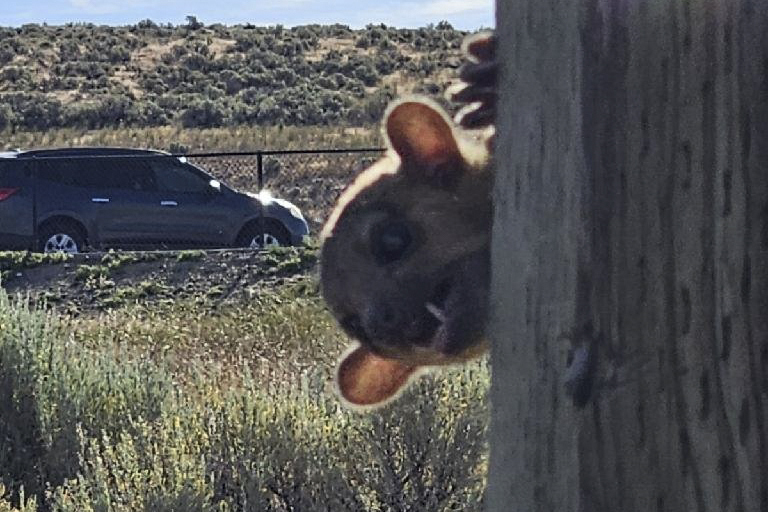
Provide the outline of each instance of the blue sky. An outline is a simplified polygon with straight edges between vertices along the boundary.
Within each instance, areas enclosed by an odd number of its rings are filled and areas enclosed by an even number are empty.
[[[194,15],[205,24],[219,22],[230,24],[249,22],[258,25],[281,25],[289,26],[312,23],[328,24],[339,22],[358,29],[369,23],[382,23],[398,27],[417,27],[446,20],[456,28],[469,30],[494,26],[493,0],[394,0],[390,1],[362,0],[122,0],[4,0],[0,9],[0,26],[16,26],[26,23],[46,23],[56,25],[68,22],[89,22],[114,25],[129,24],[148,18],[160,23],[184,24],[186,15]]]

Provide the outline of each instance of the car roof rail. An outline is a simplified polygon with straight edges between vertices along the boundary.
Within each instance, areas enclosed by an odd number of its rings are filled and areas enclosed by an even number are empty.
[[[73,147],[69,148],[50,148],[21,151],[17,153],[17,158],[53,158],[68,157],[111,156],[138,156],[161,155],[165,156],[171,154],[164,151],[151,149],[128,148],[122,147]]]

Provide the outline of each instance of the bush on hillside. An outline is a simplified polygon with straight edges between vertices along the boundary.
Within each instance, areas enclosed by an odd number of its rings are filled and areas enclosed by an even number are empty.
[[[229,126],[232,122],[293,125],[356,124],[366,109],[366,97],[387,78],[397,83],[401,72],[409,83],[429,79],[446,67],[454,67],[463,33],[443,23],[414,30],[375,25],[354,32],[344,25],[308,25],[289,28],[273,27],[206,25],[191,15],[184,26],[161,25],[146,19],[126,28],[74,23],[59,27],[31,24],[16,28],[0,28],[0,102],[10,105],[13,115],[4,117],[6,129],[45,130],[61,126],[79,128],[156,125],[159,119],[189,127]],[[277,108],[261,109],[259,113],[237,106],[242,90],[256,89],[259,101],[245,100],[252,107],[268,97],[277,102]],[[328,94],[345,94],[345,101],[327,103]],[[201,97],[191,104],[184,99],[192,93]],[[34,96],[34,101],[19,101],[13,98]],[[101,121],[94,117],[100,110],[106,115]],[[133,114],[146,111],[157,112],[152,116]],[[126,102],[113,99],[122,95]]]

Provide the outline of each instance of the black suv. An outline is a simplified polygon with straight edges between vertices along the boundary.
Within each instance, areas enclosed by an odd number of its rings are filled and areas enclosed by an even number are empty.
[[[290,202],[263,193],[255,194],[239,192],[221,183],[208,173],[178,157],[160,151],[117,148],[74,148],[8,152],[0,153],[0,249],[30,249],[45,252],[81,252],[86,247],[101,249],[113,247],[122,248],[244,247],[259,248],[270,245],[300,245],[308,234],[308,225],[298,208]]]

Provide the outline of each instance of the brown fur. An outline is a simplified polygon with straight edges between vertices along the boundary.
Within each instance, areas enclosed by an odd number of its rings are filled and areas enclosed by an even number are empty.
[[[460,71],[460,84],[448,93],[453,102],[467,104],[456,117],[460,128],[484,130],[480,141],[467,142],[440,108],[428,100],[415,98],[401,100],[388,108],[383,125],[389,149],[383,158],[361,174],[341,196],[322,233],[321,281],[324,295],[331,311],[351,337],[357,339],[339,360],[336,383],[340,395],[347,404],[359,408],[377,407],[395,398],[424,368],[460,362],[484,353],[489,284],[489,253],[491,222],[491,174],[488,154],[492,149],[496,96],[495,38],[491,32],[468,36],[462,48],[468,60]]]
[[[361,174],[342,195],[322,232],[321,280],[325,301],[344,329],[360,342],[341,359],[337,377],[338,390],[348,403],[367,407],[391,400],[424,366],[445,365],[473,358],[485,350],[484,328],[487,311],[491,210],[491,181],[484,144],[467,142],[440,108],[427,99],[404,99],[392,105],[385,116],[384,127],[389,149],[384,157]],[[399,240],[408,239],[405,251],[382,252],[381,247],[400,247]]]

